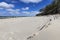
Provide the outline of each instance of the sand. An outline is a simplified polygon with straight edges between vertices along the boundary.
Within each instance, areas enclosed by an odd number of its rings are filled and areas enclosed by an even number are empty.
[[[4,19],[0,19],[0,40],[60,40],[60,18],[56,18],[55,16],[43,16],[39,17],[24,17],[14,18]]]

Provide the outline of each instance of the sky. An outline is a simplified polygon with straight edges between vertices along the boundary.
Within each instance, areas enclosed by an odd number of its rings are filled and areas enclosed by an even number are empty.
[[[53,1],[51,0],[0,0],[0,16],[34,16],[39,13],[39,10],[43,8],[47,5],[51,3]]]

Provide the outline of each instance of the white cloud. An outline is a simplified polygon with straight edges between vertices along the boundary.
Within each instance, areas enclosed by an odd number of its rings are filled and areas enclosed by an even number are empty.
[[[13,8],[15,6],[13,4],[9,4],[5,2],[0,2],[0,7],[3,8]]]
[[[0,10],[4,9],[5,8],[1,8],[0,6]]]
[[[25,3],[38,3],[42,1],[43,0],[19,0]]]
[[[15,0],[11,1],[11,3],[18,3],[18,1],[13,1]]]
[[[32,12],[27,11],[23,11],[22,13],[29,14],[37,14],[41,12],[38,11],[30,11]]]
[[[20,9],[6,9],[6,11],[7,11],[11,14],[20,14]]]
[[[39,13],[41,12],[37,11],[33,11],[29,12],[27,11],[23,11],[22,13],[27,15],[30,16],[34,16]]]
[[[8,11],[20,11],[20,9],[5,9]]]
[[[1,13],[4,14],[2,13],[6,14],[5,13],[13,15],[21,15],[19,14],[30,16],[36,16],[34,15],[39,13],[38,11],[34,11],[28,12],[30,11],[26,11],[24,10],[29,10],[29,7],[25,7],[21,9],[25,11],[20,12],[20,9],[14,9],[13,10],[14,6],[13,4],[9,4],[5,2],[0,2],[0,10],[4,10],[5,11]]]
[[[2,12],[0,11],[2,15],[3,14],[6,14],[4,13],[14,15],[19,15],[20,13],[20,9],[14,9],[13,10],[14,6],[13,4],[9,4],[5,2],[0,2],[0,10],[5,10]]]
[[[30,12],[26,11],[21,12],[24,14],[30,14]]]
[[[22,8],[22,10],[29,10],[29,7],[24,7],[26,8]]]

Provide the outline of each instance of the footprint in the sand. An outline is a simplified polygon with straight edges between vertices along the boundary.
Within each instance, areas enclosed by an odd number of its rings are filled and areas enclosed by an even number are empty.
[[[34,37],[33,36],[30,36],[26,39],[30,39]]]
[[[43,25],[42,28],[39,29],[40,32],[46,25]]]
[[[38,32],[37,32],[33,34],[27,38],[28,39],[26,40],[31,39],[38,35],[40,33]]]

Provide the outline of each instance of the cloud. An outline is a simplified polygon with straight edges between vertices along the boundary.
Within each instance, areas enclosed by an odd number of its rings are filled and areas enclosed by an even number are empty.
[[[6,9],[7,12],[11,14],[20,14],[20,9]]]
[[[24,7],[26,8],[22,8],[22,10],[29,10],[29,7]]]
[[[11,1],[11,3],[18,3],[18,1]]]
[[[30,12],[26,11],[21,12],[24,14],[30,14]]]
[[[19,0],[25,3],[38,3],[42,1],[43,0]]]
[[[0,2],[0,8],[14,8],[14,5],[13,4],[9,4],[5,2]]]
[[[27,11],[23,11],[22,13],[27,15],[28,16],[34,16],[39,13],[41,12],[37,11],[29,11],[31,12]]]
[[[13,10],[14,6],[13,4],[9,4],[5,2],[0,2],[0,10],[3,10],[3,12],[0,11],[3,15],[4,13],[8,14],[6,13],[13,15],[20,14],[20,9],[14,9]]]
[[[29,14],[37,14],[41,12],[38,11],[29,11],[31,12],[27,11],[23,11],[22,13]]]
[[[13,4],[9,4],[5,2],[0,2],[0,10],[4,10],[2,11],[0,11],[0,15],[3,15],[4,13],[4,16],[6,12],[6,15],[13,15],[13,16],[17,15],[18,17],[18,15],[23,16],[21,15],[26,16],[34,16],[40,12],[36,11],[32,11],[28,12],[30,11],[26,11],[24,10],[29,10],[29,7],[25,7],[20,9],[14,9],[14,5]],[[22,11],[21,12],[21,10],[22,10]]]

